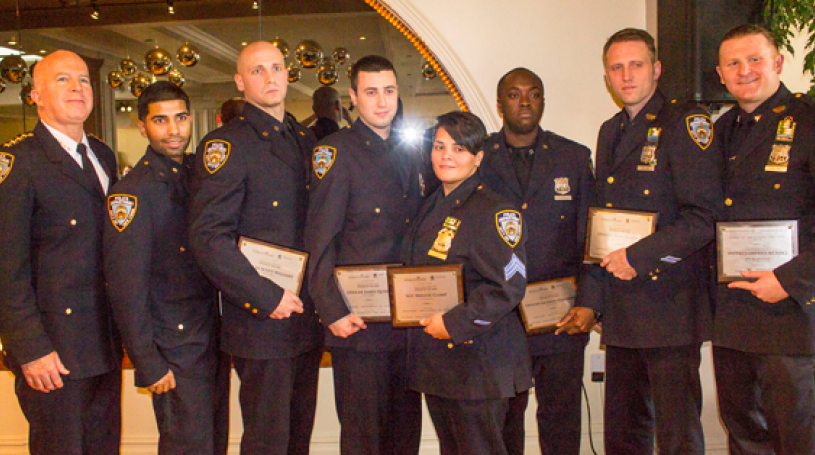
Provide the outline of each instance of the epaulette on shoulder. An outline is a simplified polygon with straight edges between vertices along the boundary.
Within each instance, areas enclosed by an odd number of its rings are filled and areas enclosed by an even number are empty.
[[[806,93],[796,93],[794,96],[796,100],[801,102],[809,107],[815,106],[815,101],[811,96]]]
[[[3,147],[11,147],[21,142],[27,138],[32,137],[33,137],[33,133],[31,132],[24,132],[26,133],[21,133],[19,134],[15,137],[4,144],[3,143]]]
[[[100,138],[94,134],[92,133],[86,133],[87,136],[92,138],[100,142],[105,143],[105,141],[104,141]]]

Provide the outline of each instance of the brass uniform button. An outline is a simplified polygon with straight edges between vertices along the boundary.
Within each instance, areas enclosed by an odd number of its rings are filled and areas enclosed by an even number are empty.
[[[178,169],[176,168],[174,168],[172,169],[174,173],[178,173]]]
[[[732,206],[733,202],[732,199],[728,198],[725,201],[725,205],[728,206]]]
[[[65,310],[66,315],[68,315],[72,314],[72,310],[73,309],[69,308]]]
[[[268,137],[269,133],[265,131],[263,133],[262,131],[262,135],[265,137]]]
[[[409,218],[407,219],[406,220],[406,224],[409,224],[410,220]]]
[[[179,324],[178,327],[179,330],[183,330],[184,329],[184,325],[183,324]]]
[[[644,189],[644,194],[647,195],[651,194],[650,193],[650,192],[647,188],[645,191]]]
[[[494,149],[498,149],[499,148],[499,144],[495,143],[497,144],[494,144]]]
[[[452,344],[454,343],[448,343],[448,349],[452,349],[454,345]]]
[[[774,189],[778,189],[780,188],[780,184],[775,184],[774,187]]]
[[[275,131],[279,131],[281,129],[277,126],[274,126]]]
[[[77,225],[77,221],[74,219],[73,218],[70,222],[70,223],[72,226],[76,226]]]
[[[614,182],[614,178],[613,176],[609,176],[607,180],[607,181],[609,184],[613,184]]]
[[[652,280],[656,281],[658,278],[657,276],[653,276],[652,279]]]
[[[381,212],[380,208],[376,207],[378,208],[375,208],[375,213],[379,213]]]
[[[273,201],[273,204],[271,204],[275,207],[279,206],[278,205],[278,201]]]
[[[253,314],[257,314],[258,312],[258,310],[257,309],[253,309],[252,312]]]
[[[245,308],[249,308],[252,306],[248,303],[245,303]]]
[[[607,203],[606,206],[608,207],[612,207],[612,203]]]
[[[561,219],[565,219],[565,215],[561,215]]]
[[[180,252],[183,252],[181,253],[185,252],[185,248],[183,246],[181,247],[180,248]]]
[[[527,203],[523,203],[521,207],[524,211],[525,210],[528,208],[528,204]]]

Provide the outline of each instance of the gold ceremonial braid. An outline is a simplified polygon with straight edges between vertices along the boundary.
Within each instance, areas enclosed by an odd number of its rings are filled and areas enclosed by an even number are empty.
[[[438,61],[436,57],[423,40],[408,26],[402,20],[402,19],[392,12],[378,0],[363,0],[370,6],[395,27],[411,42],[425,59],[430,62],[433,68],[451,93],[462,111],[469,112],[468,106],[459,90],[444,68]]]

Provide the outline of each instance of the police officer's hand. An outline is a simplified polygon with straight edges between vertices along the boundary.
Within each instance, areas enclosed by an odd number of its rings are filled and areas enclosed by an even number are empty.
[[[743,277],[757,280],[753,282],[745,281],[737,281],[729,284],[727,288],[736,289],[741,289],[749,291],[757,298],[768,303],[775,303],[789,297],[789,294],[785,291],[775,275],[773,271],[741,271]]]
[[[173,390],[176,386],[176,384],[172,370],[168,370],[168,373],[161,379],[152,385],[147,388],[150,392],[156,394],[161,394]]]
[[[570,335],[588,332],[594,327],[596,322],[594,310],[586,307],[573,307],[557,324],[558,328],[555,333],[557,335],[564,332]]]
[[[70,373],[62,363],[56,351],[53,351],[45,356],[22,365],[22,370],[25,378],[29,386],[35,390],[46,393],[63,387],[63,382],[60,375],[67,375]]]
[[[284,319],[290,317],[292,313],[303,313],[303,305],[299,297],[289,290],[284,290],[284,293],[278,306],[270,316],[273,319]]]
[[[616,250],[604,257],[601,266],[606,268],[606,270],[617,278],[623,280],[631,280],[637,276],[637,272],[630,264],[627,259],[626,248],[621,248],[623,249]]]
[[[425,327],[424,332],[432,336],[437,339],[449,339],[451,338],[444,323],[443,314],[439,313],[421,321],[420,324]]]
[[[350,312],[349,314],[329,325],[329,329],[332,333],[334,335],[341,338],[346,338],[362,329],[366,329],[367,327],[364,321],[360,317]]]

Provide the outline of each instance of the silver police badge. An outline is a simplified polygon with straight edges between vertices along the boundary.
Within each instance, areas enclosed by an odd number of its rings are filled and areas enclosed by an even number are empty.
[[[712,128],[710,119],[704,115],[694,115],[686,117],[686,124],[691,137],[698,146],[704,150],[710,145],[712,137]]]
[[[335,161],[336,153],[336,149],[328,146],[322,146],[315,149],[313,155],[313,165],[314,171],[318,178],[322,179],[330,169]]]
[[[559,177],[554,179],[556,196],[555,195],[555,200],[572,200],[571,195],[568,194],[571,189],[569,183],[568,177]]]
[[[512,210],[505,210],[496,214],[496,221],[497,229],[502,238],[509,246],[514,248],[520,242],[522,231],[522,220],[519,212]]]
[[[0,152],[0,183],[2,183],[9,174],[12,168],[14,160],[14,156],[10,154],[6,153]]]
[[[211,140],[206,143],[204,157],[203,156],[205,167],[210,174],[213,174],[222,167],[229,157],[231,145],[230,143],[222,140]]]
[[[121,233],[130,223],[133,219],[135,215],[137,207],[137,199],[135,196],[122,194],[113,194],[108,197],[108,206],[110,219],[114,227]]]

